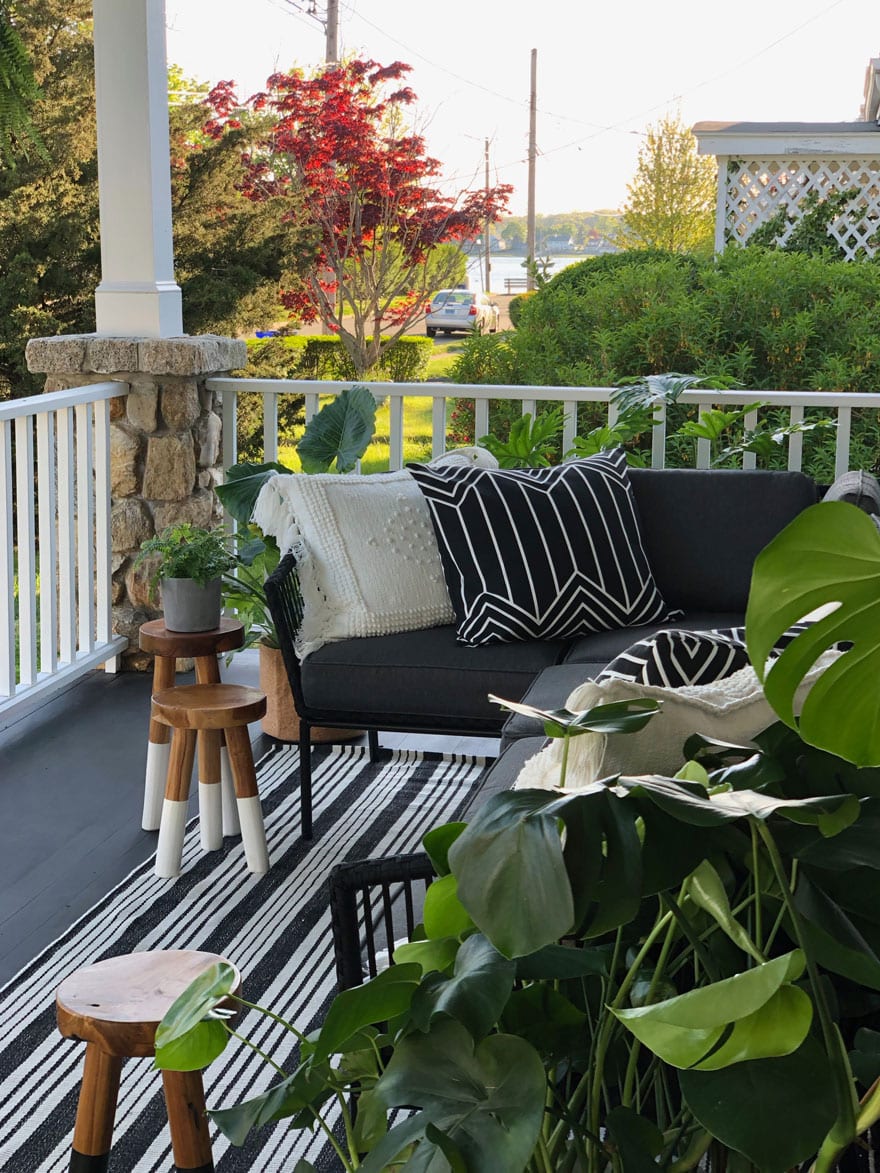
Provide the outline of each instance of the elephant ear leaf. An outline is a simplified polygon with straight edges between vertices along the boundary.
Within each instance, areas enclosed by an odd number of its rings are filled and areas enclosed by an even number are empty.
[[[375,428],[376,400],[367,387],[356,385],[342,391],[336,398],[324,405],[308,424],[296,450],[305,473],[325,473],[335,464],[335,472],[342,473],[351,472],[370,444]]]
[[[880,692],[875,685],[880,674],[880,533],[871,518],[857,507],[843,502],[828,502],[811,507],[795,518],[759,555],[755,563],[746,618],[747,645],[751,662],[764,684],[766,698],[783,722],[797,729],[805,742],[840,756],[860,766],[880,765]],[[799,721],[794,714],[795,692],[820,655],[841,641],[853,645],[821,674],[805,699]],[[765,663],[777,640],[788,627],[829,603],[833,608],[790,642],[768,670]]]

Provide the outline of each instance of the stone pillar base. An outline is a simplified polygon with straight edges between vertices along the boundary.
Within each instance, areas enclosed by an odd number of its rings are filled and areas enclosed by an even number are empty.
[[[149,567],[132,565],[142,541],[169,525],[187,521],[200,526],[218,525],[223,514],[213,488],[222,481],[220,399],[204,385],[208,378],[244,368],[248,359],[244,341],[212,335],[158,339],[80,335],[31,339],[25,348],[29,371],[46,374],[46,393],[113,379],[127,384],[127,393],[111,401],[111,512],[113,630],[129,639],[129,649],[121,656],[124,668],[146,670],[152,658],[138,650],[138,631],[141,624],[162,614],[149,588]]]

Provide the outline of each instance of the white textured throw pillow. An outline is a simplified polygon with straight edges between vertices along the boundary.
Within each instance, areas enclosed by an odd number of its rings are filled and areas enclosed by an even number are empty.
[[[605,735],[585,734],[570,740],[565,790],[578,790],[599,778],[617,774],[633,775],[650,774],[673,776],[685,762],[681,747],[693,732],[733,743],[747,743],[777,720],[753,668],[749,665],[723,679],[708,684],[668,688],[619,679],[586,682],[571,693],[564,706],[571,711],[583,711],[596,705],[631,699],[649,698],[661,701],[661,710],[638,733]],[[563,741],[556,738],[525,763],[513,788],[553,789],[558,787]],[[796,693],[795,709],[798,713],[810,688],[824,669],[842,653],[832,650],[821,655]]]
[[[282,550],[292,549],[297,557],[299,577],[305,608],[296,651],[301,658],[328,642],[350,638],[376,636],[452,623],[454,616],[443,575],[437,543],[426,502],[410,474],[405,470],[361,476],[353,474],[279,475],[270,479],[260,492],[252,518],[264,532],[276,538]]]

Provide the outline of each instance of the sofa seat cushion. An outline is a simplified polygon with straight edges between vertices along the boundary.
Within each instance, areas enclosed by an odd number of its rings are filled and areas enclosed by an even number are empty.
[[[546,738],[539,736],[519,740],[502,753],[488,771],[480,787],[460,817],[465,822],[469,822],[476,812],[494,795],[512,789],[527,760],[538,754],[546,744]]]
[[[473,729],[500,730],[506,716],[503,710],[487,698],[489,693],[519,701],[539,671],[561,659],[567,646],[564,641],[526,641],[473,648],[458,643],[454,626],[446,625],[412,632],[329,643],[307,656],[302,663],[302,690],[308,709],[315,714],[347,714],[381,727],[383,718],[388,718],[388,728],[436,728],[465,731]]]
[[[540,638],[564,638],[592,631],[629,627],[665,617],[670,611],[657,589],[645,551],[622,448],[611,452],[546,468],[502,469],[409,466],[429,505],[461,641],[472,646]]]
[[[701,631],[736,628],[744,626],[744,612],[693,611],[674,621],[658,622],[637,627],[589,634],[573,641],[564,657],[565,663],[574,662],[594,665],[599,662],[604,667],[637,641],[647,639],[663,629]]]

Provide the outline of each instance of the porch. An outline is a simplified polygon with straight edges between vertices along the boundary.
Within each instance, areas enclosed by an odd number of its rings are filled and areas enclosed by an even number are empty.
[[[155,849],[155,836],[139,828],[150,677],[146,672],[96,672],[97,663],[112,667],[126,644],[111,619],[134,551],[121,545],[113,509],[138,498],[114,498],[110,488],[112,433],[110,402],[124,403],[129,384],[103,382],[0,406],[0,498],[0,552],[10,580],[17,566],[21,590],[7,594],[0,632],[0,754],[7,784],[0,788],[0,839],[7,875],[0,912],[3,928],[0,979],[7,979]],[[392,469],[403,467],[408,402],[431,399],[432,430],[429,456],[447,449],[449,405],[462,400],[473,401],[474,436],[488,432],[493,402],[514,400],[519,411],[534,412],[539,402],[561,403],[565,415],[563,450],[569,449],[588,409],[613,422],[608,388],[496,387],[443,384],[372,384],[371,390],[389,401],[389,464]],[[790,424],[802,423],[810,413],[831,416],[836,426],[823,443],[825,477],[829,479],[850,468],[854,423],[877,403],[873,395],[698,390],[683,393],[681,401],[701,412],[714,406],[749,408],[745,426],[755,427],[767,411],[780,411]],[[265,460],[278,459],[278,404],[280,394],[305,393],[307,417],[317,412],[320,395],[339,388],[332,384],[214,378],[205,381],[223,420],[223,467],[236,462],[236,409],[244,396],[259,396],[262,402]],[[383,745],[493,754],[496,743],[474,739],[477,744],[384,734]],[[670,460],[667,410],[659,410],[651,439],[651,464],[661,468]],[[805,467],[804,433],[794,433],[780,445],[780,461],[792,470]],[[247,684],[257,680],[256,653],[234,656],[228,677]],[[696,467],[708,467],[713,457],[709,440],[698,439],[691,454]],[[752,469],[758,462],[755,453],[743,453],[741,466]]]
[[[1,987],[156,850],[157,834],[140,828],[151,674],[89,672],[50,700],[32,701],[26,712],[0,732],[0,756],[3,784],[0,788],[0,855],[3,859],[4,882],[0,902],[0,983]],[[418,737],[388,732],[379,737],[383,748],[405,747],[440,752],[494,756],[498,742],[488,738]],[[259,680],[257,651],[246,651],[236,655],[224,670],[224,679],[257,687]],[[251,729],[255,760],[268,752],[274,743],[255,726]]]

